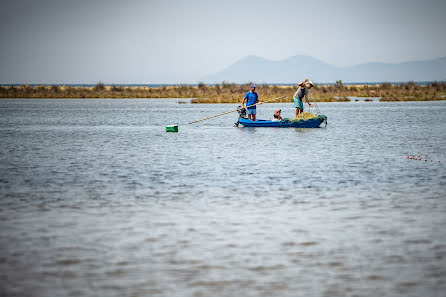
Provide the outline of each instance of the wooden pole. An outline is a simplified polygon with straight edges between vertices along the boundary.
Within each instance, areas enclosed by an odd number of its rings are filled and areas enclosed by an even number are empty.
[[[240,109],[237,109],[229,111],[223,113],[208,117],[191,122],[188,124],[191,124],[206,120],[217,117],[223,115],[238,111]],[[255,106],[261,104],[269,102],[280,99],[285,97],[287,96],[283,96],[276,98],[266,101],[257,103],[246,107],[246,108]]]

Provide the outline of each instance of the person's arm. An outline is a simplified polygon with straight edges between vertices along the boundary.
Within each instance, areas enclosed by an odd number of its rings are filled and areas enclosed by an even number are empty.
[[[245,108],[244,107],[244,104],[247,98],[246,97],[246,93],[242,101],[241,105],[241,109]]]
[[[259,100],[258,96],[257,94],[256,104],[260,104],[258,105],[262,104]]]
[[[309,105],[311,107],[314,105],[309,101],[308,96],[309,98],[308,94],[309,90],[307,89],[305,93],[305,100]]]
[[[306,78],[306,79],[298,84],[299,87],[304,87],[306,82],[308,81],[308,78]]]

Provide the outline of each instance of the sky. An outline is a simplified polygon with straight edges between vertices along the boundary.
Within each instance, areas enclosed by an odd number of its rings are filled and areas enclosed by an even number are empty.
[[[341,67],[370,62],[386,62],[395,63],[417,60],[426,60],[446,56],[446,17],[446,0],[376,0],[372,1],[350,0],[318,0],[306,1],[294,0],[255,1],[133,0],[120,1],[108,0],[1,0],[0,21],[0,83],[73,83],[77,84],[102,82],[112,84],[197,83],[205,75],[217,72],[249,54],[273,60],[281,60],[300,54],[312,56],[330,64]]]

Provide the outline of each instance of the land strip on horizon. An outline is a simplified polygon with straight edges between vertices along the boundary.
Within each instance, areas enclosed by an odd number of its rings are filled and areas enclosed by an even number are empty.
[[[77,98],[168,98],[191,98],[193,103],[233,103],[240,102],[244,95],[249,89],[250,84],[223,83],[222,84],[208,85],[201,83],[197,85],[161,86],[152,87],[146,86],[132,86],[106,85],[99,83],[94,86],[46,85],[0,85],[0,98]],[[343,84],[339,81],[334,85],[315,85],[311,91],[311,100],[319,102],[351,101],[348,97],[373,97],[378,98],[382,101],[419,101],[446,100],[446,82],[433,82],[422,85],[411,82],[395,85],[387,83],[369,85],[365,84]],[[278,97],[286,96],[277,102],[290,102],[298,86],[286,85],[279,85],[261,84],[256,87],[260,100],[266,100]]]

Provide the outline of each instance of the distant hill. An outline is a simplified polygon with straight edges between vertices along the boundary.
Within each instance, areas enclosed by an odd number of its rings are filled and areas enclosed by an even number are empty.
[[[320,83],[333,83],[337,80],[341,80],[344,82],[396,82],[419,81],[446,81],[446,57],[431,60],[400,63],[366,63],[348,67],[336,67],[310,56],[301,55],[297,55],[281,61],[273,61],[255,56],[248,56],[236,62],[225,69],[217,73],[203,77],[202,81],[206,83],[219,83],[223,81],[241,83],[249,82],[266,83],[295,83],[306,77]]]

